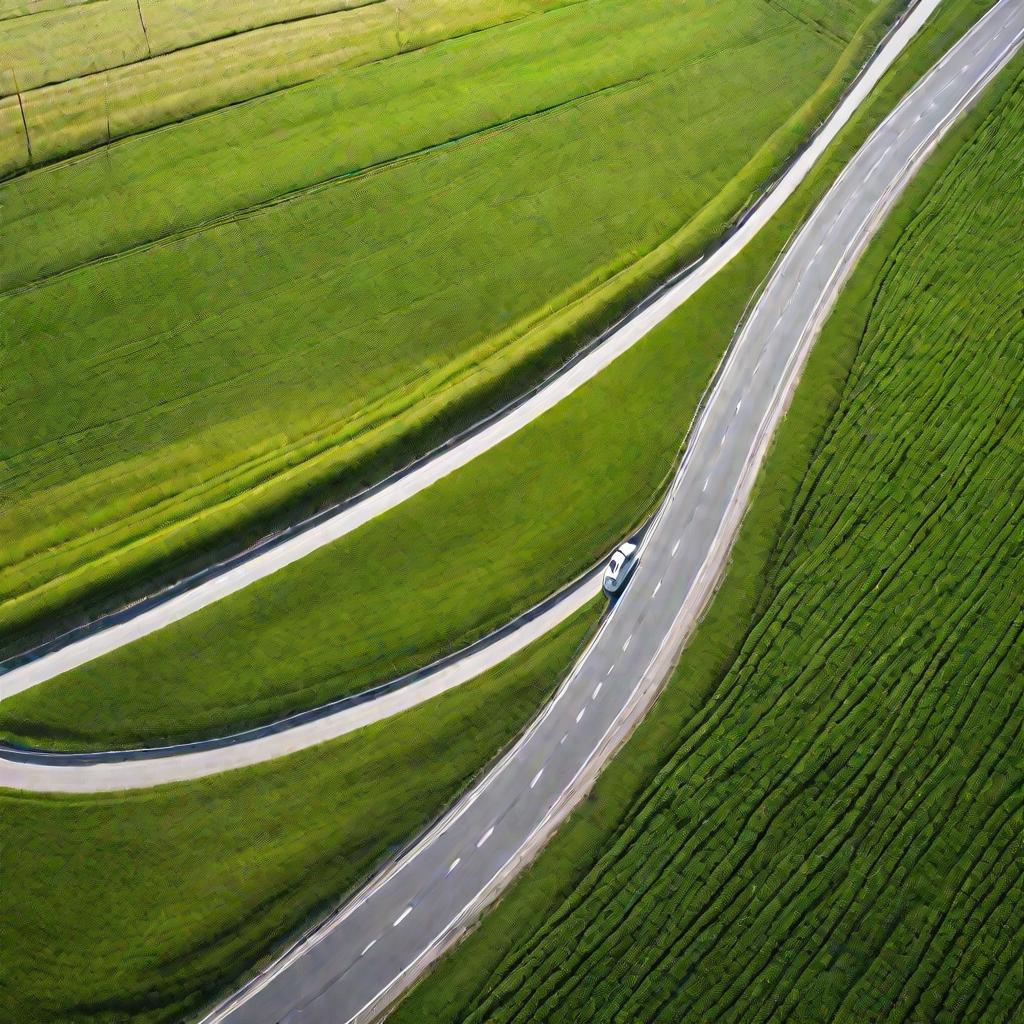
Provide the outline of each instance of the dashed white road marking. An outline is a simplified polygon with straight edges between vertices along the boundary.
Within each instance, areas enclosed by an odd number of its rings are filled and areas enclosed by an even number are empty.
[[[477,842],[476,846],[479,848],[490,838],[494,831],[494,827],[492,826],[483,834]]]
[[[614,664],[609,667],[609,668],[606,674],[607,675],[611,675],[611,674],[615,667],[615,665]]]
[[[706,492],[710,480],[709,476],[705,481],[702,487],[702,492]]]
[[[656,596],[660,589],[662,585],[663,580],[659,580],[654,589],[652,596]]]
[[[741,400],[737,402],[737,404],[735,408],[735,413],[739,412],[742,405],[742,398]]]
[[[446,875],[449,875],[457,868],[462,859],[457,857],[450,865]]]
[[[393,923],[393,927],[396,927],[402,923],[409,915],[413,909],[411,905],[405,909]]]
[[[564,744],[568,736],[568,733],[564,733],[559,742],[561,744],[560,745]]]
[[[622,647],[622,651],[625,652],[628,648],[632,638],[632,634],[627,638]]]
[[[892,147],[890,145],[885,149],[881,155],[876,161],[868,172],[867,177],[872,176],[882,163]]]
[[[584,706],[577,715],[575,720],[578,725],[584,716],[586,708]]]
[[[671,556],[674,557],[678,550],[680,543],[678,539],[671,550]]]
[[[592,700],[596,700],[599,694],[603,684],[599,682],[595,688],[592,694]]]
[[[376,943],[377,939],[373,939],[364,947],[360,954],[360,957],[364,956]]]
[[[531,789],[535,788],[543,774],[544,769],[543,767],[537,771],[530,783],[530,787]]]

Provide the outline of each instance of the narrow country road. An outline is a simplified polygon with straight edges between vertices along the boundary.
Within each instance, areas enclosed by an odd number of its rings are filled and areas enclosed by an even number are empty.
[[[407,710],[476,678],[500,664],[552,631],[600,594],[603,565],[487,636],[432,664],[369,689],[275,721],[224,736],[146,748],[131,748],[92,752],[73,752],[23,747],[0,742],[0,785],[30,789],[41,785],[46,791],[93,792],[138,788],[220,772],[293,753],[339,737]],[[44,767],[46,772],[12,771],[11,764]]]
[[[593,348],[524,400],[439,451],[332,512],[292,528],[268,544],[204,572],[161,595],[157,595],[0,664],[0,700],[15,695],[180,620],[264,578],[345,535],[405,501],[502,442],[585,384],[641,339],[731,261],[748,244],[801,183],[827,147],[942,0],[919,0],[880,48],[818,134],[718,249],[657,292],[655,297],[609,331]]]
[[[1014,53],[1024,38],[1024,0],[1001,0],[924,79],[862,147],[786,251],[741,331],[717,380],[670,495],[645,538],[642,561],[631,583],[555,698],[510,752],[403,858],[337,914],[205,1019],[207,1024],[345,1024],[372,1019],[458,934],[486,899],[504,886],[577,800],[616,745],[649,706],[720,573],[772,433],[784,411],[809,350],[843,282],[899,192],[950,125]]]

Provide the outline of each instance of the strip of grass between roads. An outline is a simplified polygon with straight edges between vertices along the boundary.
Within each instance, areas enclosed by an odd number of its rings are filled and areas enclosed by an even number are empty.
[[[104,797],[50,798],[0,791],[0,947],[3,951],[0,1019],[21,1024],[158,1024],[190,1017],[314,918],[319,918],[378,864],[425,827],[526,724],[564,675],[599,616],[596,602],[516,657],[471,684],[383,722],[289,758],[198,782]]]
[[[734,663],[757,615],[764,612],[773,580],[770,565],[798,497],[808,486],[806,471],[822,442],[854,360],[882,271],[897,241],[962,145],[991,112],[1024,64],[1019,57],[922,171],[862,261],[810,359],[804,378],[771,452],[734,551],[731,565],[722,587],[659,702],[599,780],[592,793],[532,866],[475,930],[411,994],[391,1019],[397,1024],[429,1020],[442,1024],[459,1022],[491,992],[503,961],[526,939],[561,919],[550,917],[577,890],[589,872],[627,827],[639,800],[677,748],[681,733]],[[838,142],[830,162],[829,177],[882,112],[987,5],[955,1],[944,6],[931,29],[917,42],[888,79],[881,97]],[[868,1006],[862,992],[858,1010],[847,1006],[847,1020],[891,1019],[892,1006],[880,1001]],[[833,1019],[830,1013],[815,1015],[812,1004],[786,1003],[787,1020]],[[822,175],[796,199],[791,215],[822,185]],[[719,1011],[707,1010],[693,1019],[723,1019]],[[493,1019],[503,1019],[501,1002],[489,1005]],[[874,962],[878,967],[892,960],[887,955]],[[760,948],[769,951],[773,944],[764,938]],[[804,870],[795,865],[791,874],[799,877]],[[536,1008],[535,1021],[548,1012]],[[707,962],[725,966],[721,957]],[[928,1015],[917,1019],[945,1019]]]
[[[870,9],[848,46],[759,0],[624,3],[601,0],[359,69],[300,90],[193,121],[9,183],[0,192],[9,220],[0,247],[11,290],[0,296],[0,313],[8,325],[9,402],[1,448],[8,505],[0,525],[0,628],[7,649],[130,598],[386,474],[528,387],[676,266],[711,242],[821,120],[901,3],[889,0]],[[47,278],[25,292],[15,285],[39,271]]]

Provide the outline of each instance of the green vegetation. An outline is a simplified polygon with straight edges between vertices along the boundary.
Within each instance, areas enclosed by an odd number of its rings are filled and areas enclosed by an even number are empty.
[[[562,5],[566,0],[465,0],[443,7],[421,0],[262,0],[256,3],[233,0],[99,0],[67,5],[45,1],[38,4],[0,2],[0,50],[5,56],[0,82],[0,127],[0,176],[20,172],[127,136],[309,81],[342,68],[358,66]]]
[[[6,226],[0,238],[0,315],[7,329],[7,402],[0,448],[6,508],[0,531],[0,624],[7,648],[129,596],[380,475],[533,381],[663,272],[711,240],[821,118],[900,4],[802,2],[796,16],[762,0],[591,0],[365,66],[118,143],[84,157],[20,176],[0,187]]]
[[[1018,59],[976,114],[944,146],[871,248],[819,343],[741,538],[732,572],[661,702],[599,784],[594,797],[482,927],[396,1014],[395,1021],[697,1020],[1016,1021],[1024,1007],[1018,979],[1024,955],[1024,888],[1018,868],[1024,820],[1022,549],[1024,332],[1020,315],[1024,162],[1024,61]]]
[[[387,721],[286,759],[196,782],[108,796],[43,797],[0,790],[0,846],[3,868],[0,890],[0,947],[4,952],[4,981],[0,988],[0,1018],[21,1024],[175,1023],[190,1016],[329,908],[429,823],[524,726],[561,679],[597,618],[593,604],[534,646],[480,679]]]

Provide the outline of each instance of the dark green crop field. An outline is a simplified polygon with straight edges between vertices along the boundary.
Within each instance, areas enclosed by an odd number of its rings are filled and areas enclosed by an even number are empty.
[[[320,917],[434,819],[525,726],[563,678],[598,617],[593,604],[534,645],[475,681],[391,718],[290,757],[194,782],[129,792],[88,796],[37,795],[0,790],[0,848],[3,857],[0,890],[0,1020],[14,1024],[166,1024],[192,1018],[219,992],[234,985],[302,927]]]
[[[971,1021],[1014,1022],[1024,1011],[1024,689],[1024,274],[1024,149],[1024,76],[1020,59],[998,102],[968,135],[947,168],[904,203],[856,276],[823,340],[855,342],[856,355],[834,412],[810,461],[769,563],[767,582],[738,652],[706,703],[670,738],[667,758],[585,876],[531,929],[519,930],[506,955],[480,976],[456,955],[441,979],[473,978],[472,991],[426,987],[399,1019],[436,1000],[433,1018],[501,1024],[550,1021]]]
[[[7,649],[147,588],[367,482],[522,389],[671,266],[689,257],[718,233],[826,112],[900,5],[896,2],[770,4],[762,0],[587,0],[316,78],[313,82],[133,137],[0,183],[0,318],[5,330],[5,414],[0,435],[0,484],[7,502],[0,528],[0,646]],[[355,18],[384,4],[341,13]]]

